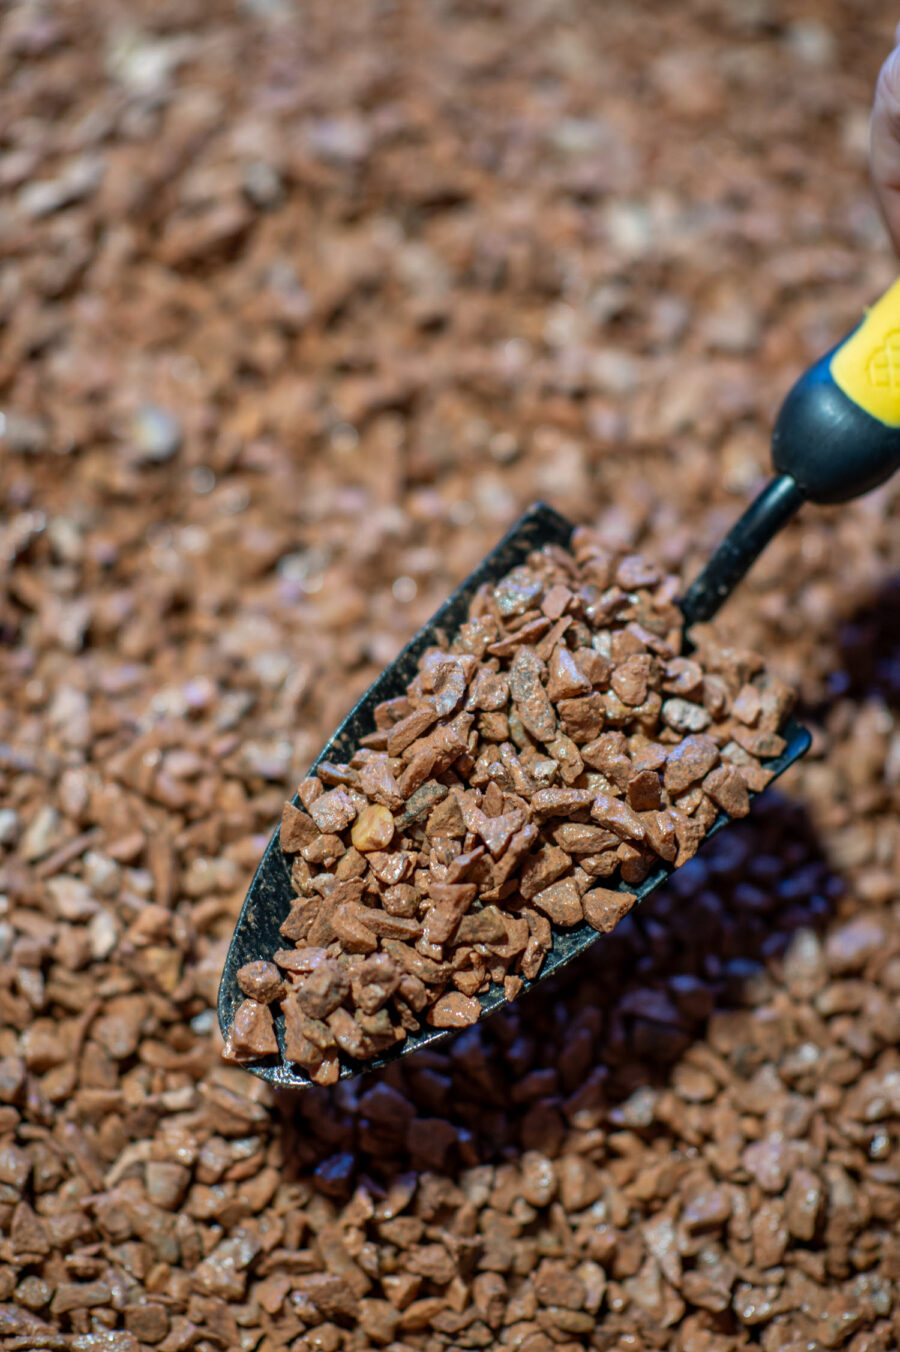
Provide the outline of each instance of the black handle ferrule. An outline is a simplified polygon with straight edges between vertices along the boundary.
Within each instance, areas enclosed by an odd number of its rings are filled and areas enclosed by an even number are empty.
[[[772,437],[772,457],[775,470],[796,480],[807,500],[820,504],[836,504],[859,497],[886,481],[900,466],[900,429],[881,422],[858,405],[836,384],[830,367],[836,347],[812,366],[792,387],[778,414]]]
[[[688,589],[680,603],[686,626],[711,620],[769,542],[805,501],[805,495],[791,475],[781,474],[767,485],[730,530],[706,566]]]

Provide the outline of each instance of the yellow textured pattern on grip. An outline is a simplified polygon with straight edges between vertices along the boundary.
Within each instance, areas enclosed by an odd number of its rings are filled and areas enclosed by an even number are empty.
[[[893,427],[900,427],[900,279],[867,312],[861,324],[834,353],[830,365],[832,377],[840,389],[856,404],[881,423]]]

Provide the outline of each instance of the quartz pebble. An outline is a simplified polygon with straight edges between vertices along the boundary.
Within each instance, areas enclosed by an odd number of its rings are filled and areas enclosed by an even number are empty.
[[[351,829],[351,843],[358,850],[363,852],[387,849],[392,841],[395,829],[394,821],[389,809],[381,804],[373,803],[364,808]]]

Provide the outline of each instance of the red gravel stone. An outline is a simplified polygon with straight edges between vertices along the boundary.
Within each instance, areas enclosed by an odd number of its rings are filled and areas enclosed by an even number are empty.
[[[631,908],[636,900],[635,895],[623,891],[600,888],[591,888],[581,899],[584,917],[591,927],[601,933],[609,933]]]
[[[230,1035],[225,1050],[226,1057],[239,1062],[279,1053],[271,1011],[267,1005],[248,999],[239,1006],[235,1014]]]

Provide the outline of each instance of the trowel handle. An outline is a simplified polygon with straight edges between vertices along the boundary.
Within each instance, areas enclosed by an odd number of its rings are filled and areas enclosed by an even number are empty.
[[[862,495],[886,481],[900,466],[900,284],[898,280],[865,314],[860,324],[795,383],[778,413],[772,440],[772,458],[777,474],[736,523],[680,602],[686,625],[711,619],[774,535],[806,501],[824,504],[840,503]]]
[[[776,421],[772,443],[774,469],[793,478],[806,499],[817,503],[836,503],[855,498],[884,482],[900,467],[900,281],[896,282],[865,314],[860,324],[798,380],[787,396]]]

